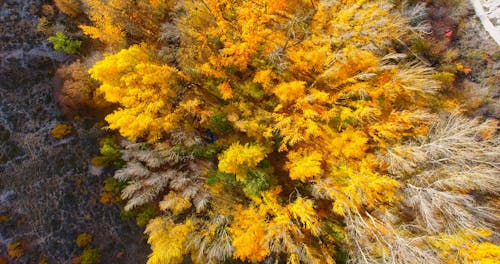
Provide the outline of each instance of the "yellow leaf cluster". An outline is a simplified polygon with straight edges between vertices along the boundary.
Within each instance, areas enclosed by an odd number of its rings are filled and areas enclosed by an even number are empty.
[[[429,124],[432,119],[432,115],[421,111],[400,111],[402,112],[392,111],[386,118],[370,126],[369,132],[373,139],[383,145],[397,141],[404,137],[423,135],[427,133]]]
[[[228,82],[224,82],[218,86],[218,88],[221,94],[223,99],[230,99],[234,97],[234,93],[231,87]]]
[[[192,222],[189,220],[182,224],[175,224],[167,218],[163,217],[159,217],[150,221],[146,228],[145,232],[149,235],[148,243],[151,245],[152,252],[149,257],[147,264],[166,264],[181,263],[186,253],[186,239],[188,234],[193,231],[194,226]]]
[[[192,205],[189,199],[187,199],[179,195],[173,191],[170,191],[159,204],[160,209],[163,210],[170,210],[175,215],[177,215],[190,208]]]
[[[177,116],[170,101],[176,96],[177,82],[185,77],[172,67],[155,62],[152,58],[148,47],[144,45],[135,45],[122,50],[116,54],[107,56],[92,67],[89,72],[93,78],[102,82],[98,90],[104,94],[106,101],[119,104],[121,107],[106,117],[106,121],[110,124],[110,128],[119,130],[122,135],[133,141],[145,135],[150,143],[161,137],[163,132],[167,132],[176,127]]]
[[[150,0],[144,1],[122,0],[109,0],[105,1],[99,0],[82,0],[84,6],[86,7],[85,12],[92,23],[91,25],[79,25],[83,33],[106,44],[112,50],[116,50],[125,46],[131,39],[135,44],[138,38],[144,41],[156,40],[161,29],[161,23],[164,22],[166,15],[174,6],[174,1],[170,0]]]
[[[88,13],[90,19],[94,22],[95,26],[91,26],[81,25],[80,27],[85,35],[89,35],[91,38],[98,39],[112,46],[121,46],[125,40],[125,32],[124,25],[117,22],[113,15],[114,13],[114,6],[117,5],[116,0],[110,1],[107,5],[105,2],[98,0],[83,0],[84,4],[88,6],[90,11]]]
[[[481,239],[493,235],[490,231],[483,229],[478,229],[480,230],[462,231],[452,235],[444,234],[430,238],[430,243],[436,248],[440,250],[440,256],[443,261],[448,264],[461,263],[471,264],[476,263],[492,264],[497,263],[500,258],[500,248],[499,246],[489,242],[480,242]]]
[[[259,213],[256,208],[251,207],[247,209],[243,209],[239,207],[235,214],[235,218],[232,225],[229,230],[232,235],[233,239],[232,243],[235,248],[234,257],[244,260],[255,262],[263,261],[269,253],[269,250],[266,244],[266,228],[267,224]]]
[[[396,192],[400,186],[399,182],[387,176],[380,175],[368,168],[366,161],[362,161],[358,172],[350,167],[344,165],[334,168],[331,173],[324,180],[320,181],[316,185],[317,191],[325,195],[333,200],[332,210],[339,215],[344,215],[348,211],[356,212],[364,208],[369,209],[376,209],[383,210],[388,204],[397,200]]]
[[[263,193],[261,197],[255,199],[253,204],[244,209],[240,205],[235,214],[235,218],[233,223],[229,229],[233,238],[233,245],[236,250],[234,256],[242,260],[248,260],[254,262],[261,261],[277,248],[283,248],[290,254],[289,259],[296,259],[313,263],[331,263],[331,256],[325,254],[317,259],[313,250],[304,244],[304,239],[310,239],[303,236],[305,230],[309,231],[315,236],[319,236],[322,231],[322,225],[319,221],[318,217],[314,208],[314,204],[312,200],[299,197],[292,203],[286,206],[282,206],[278,201],[278,196],[281,191],[280,187]]]
[[[289,170],[289,175],[291,179],[295,180],[299,180],[305,182],[313,177],[318,176],[322,173],[321,163],[323,159],[321,154],[317,152],[307,153],[303,150],[301,151],[290,151],[287,156],[289,160],[285,166],[285,168]]]
[[[338,134],[333,139],[332,145],[336,148],[332,154],[337,155],[337,156],[341,154],[347,158],[352,158],[359,159],[364,157],[365,153],[368,148],[367,141],[368,143],[368,138],[364,132],[359,130],[354,130],[350,128]]]
[[[238,180],[242,180],[246,177],[248,170],[256,167],[259,162],[263,160],[266,156],[266,151],[262,146],[256,145],[252,145],[248,144],[242,145],[238,142],[233,144],[225,151],[219,156],[219,170],[222,172],[235,174]]]
[[[73,127],[70,125],[59,123],[51,130],[51,132],[52,136],[56,139],[62,139],[66,137],[72,133],[73,131]]]
[[[285,103],[289,102],[293,102],[301,98],[305,95],[305,85],[306,83],[302,81],[293,81],[295,82],[284,83],[280,84],[274,88],[274,93],[281,101]]]
[[[321,232],[321,225],[318,221],[315,209],[314,208],[314,204],[312,200],[299,197],[292,203],[287,206],[287,208],[290,213],[294,218],[299,220],[303,224],[306,229],[311,231],[314,236],[319,236]]]

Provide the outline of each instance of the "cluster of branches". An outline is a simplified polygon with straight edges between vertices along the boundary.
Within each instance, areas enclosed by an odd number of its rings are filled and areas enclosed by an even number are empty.
[[[252,262],[285,260],[289,263],[439,263],[453,261],[468,263],[492,261],[500,256],[499,249],[490,239],[496,231],[494,203],[498,198],[498,137],[495,121],[479,121],[442,108],[441,84],[434,78],[432,69],[403,54],[395,53],[393,42],[412,34],[424,34],[427,28],[421,20],[422,4],[402,12],[383,0],[304,1],[300,0],[199,0],[169,1],[83,0],[80,5],[93,24],[81,26],[84,33],[103,42],[110,53],[92,66],[84,77],[97,81],[93,91],[116,108],[105,120],[128,141],[123,146],[124,167],[116,172],[115,177],[128,183],[121,196],[128,201],[125,209],[157,201],[162,214],[150,222],[146,229],[152,250],[148,263],[180,263],[188,254],[195,263],[219,263],[231,258]]]

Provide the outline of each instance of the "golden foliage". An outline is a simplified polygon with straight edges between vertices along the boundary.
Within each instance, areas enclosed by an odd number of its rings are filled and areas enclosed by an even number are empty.
[[[470,221],[472,203],[466,193],[481,190],[492,194],[492,189],[463,173],[452,190],[446,190],[452,183],[429,181],[436,175],[447,175],[433,170],[457,163],[457,155],[441,155],[452,152],[466,158],[463,144],[489,159],[472,158],[475,167],[491,174],[499,164],[491,159],[497,137],[495,128],[474,130],[457,145],[448,144],[449,137],[423,142],[437,132],[431,123],[437,115],[434,97],[439,98],[440,88],[432,69],[414,62],[402,54],[394,54],[392,43],[408,31],[407,22],[387,0],[304,1],[264,0],[245,1],[229,0],[195,0],[177,1],[175,17],[160,27],[169,38],[160,35],[158,27],[167,20],[166,13],[174,8],[173,1],[87,1],[90,17],[96,26],[82,27],[86,33],[116,48],[127,43],[144,43],[127,47],[95,64],[89,72],[100,84],[98,90],[108,101],[117,105],[116,111],[106,117],[109,127],[132,141],[148,141],[165,162],[154,159],[151,151],[134,150],[135,155],[115,177],[130,181],[124,191],[124,198],[131,198],[127,209],[165,193],[160,205],[166,214],[151,221],[147,229],[153,250],[148,263],[176,263],[189,253],[195,262],[221,262],[231,256],[243,261],[258,262],[273,258],[290,263],[332,263],[342,255],[342,246],[352,250],[351,261],[362,260],[367,263],[417,260],[423,263],[436,263],[437,255],[421,237],[433,237],[439,232],[456,233],[456,228],[425,228],[426,212],[435,217],[449,218],[450,214]],[[489,244],[481,244],[469,236],[462,236],[468,246],[475,249],[478,257],[491,258],[483,251],[495,249]],[[408,194],[412,188],[421,192],[415,199],[423,197],[413,211],[405,207],[413,203]],[[434,243],[434,247],[446,252],[452,247]],[[188,133],[196,135],[196,140],[180,140]],[[481,220],[493,217],[481,209]],[[455,132],[450,126],[444,126],[445,134]],[[468,221],[466,226],[470,228],[481,222]],[[444,205],[440,213],[435,205]],[[417,183],[431,186],[413,187]],[[202,217],[200,208],[208,210]],[[426,201],[428,194],[436,195]]]
[[[176,224],[164,217],[159,217],[150,221],[146,228],[145,232],[149,235],[148,243],[150,244],[153,252],[150,254],[147,264],[158,264],[181,263],[186,252],[186,245],[185,245],[187,236],[193,229],[193,223],[189,220],[182,224]]]
[[[111,1],[108,3],[98,0],[83,0],[84,4],[89,7],[88,8],[87,14],[96,26],[91,26],[81,25],[80,27],[85,35],[89,35],[91,38],[98,39],[112,46],[120,47],[124,43],[125,39],[125,30],[123,24],[119,23],[114,16],[114,8],[113,4],[117,5],[115,4],[119,1]]]
[[[176,96],[176,87],[181,79],[185,79],[184,75],[172,67],[155,62],[148,47],[144,45],[135,45],[116,54],[107,56],[101,61],[95,64],[89,72],[93,78],[101,82],[99,90],[109,102],[117,103],[122,107],[106,117],[106,121],[110,123],[110,128],[119,130],[122,135],[132,140],[145,136],[151,142],[161,138],[163,132],[167,132],[176,127],[177,116],[171,103],[172,99]]]
[[[92,240],[92,235],[88,233],[82,233],[80,234],[79,234],[76,240],[76,243],[78,247],[83,248],[90,244],[90,243]]]
[[[366,161],[362,161],[360,170],[356,171],[345,165],[340,166],[334,169],[323,181],[319,181],[314,185],[315,191],[319,197],[324,197],[334,200],[332,210],[339,215],[345,215],[347,211],[351,211],[356,212],[364,208],[369,209],[384,209],[387,204],[396,200],[396,193],[401,183],[387,176],[381,175],[369,169]]]
[[[72,133],[73,131],[73,127],[70,125],[59,123],[51,130],[51,132],[52,136],[57,139],[62,139],[66,137]]]
[[[124,47],[127,43],[139,40],[143,41],[156,39],[161,29],[161,24],[166,18],[168,11],[173,8],[174,1],[170,0],[150,0],[144,1],[122,0],[110,0],[106,1],[96,0],[82,0],[86,8],[85,12],[91,20],[92,25],[81,25],[80,27],[84,33],[88,35],[92,38],[100,40],[114,50]]]
[[[287,156],[289,161],[286,165],[285,168],[289,170],[289,175],[291,179],[295,180],[299,180],[305,182],[311,178],[315,176],[319,176],[322,172],[321,164],[322,158],[321,154],[317,152],[307,153],[303,151],[296,152],[290,151]]]
[[[59,10],[67,15],[75,17],[76,16],[80,15],[82,12],[81,1],[79,0],[54,0],[54,4],[56,5]]]
[[[331,263],[332,259],[328,252],[323,252],[322,256],[317,255],[317,252],[307,246],[305,239],[313,239],[304,235],[304,231],[308,230],[315,236],[320,236],[322,227],[314,208],[313,200],[298,198],[292,203],[287,206],[282,206],[278,201],[277,197],[281,190],[277,188],[263,193],[261,197],[254,200],[254,203],[244,210],[240,205],[236,210],[235,218],[229,230],[233,237],[233,245],[235,248],[235,252],[233,256],[243,260],[248,260],[254,262],[262,261],[271,253],[286,252],[289,256],[289,260],[303,261],[313,263]]]
[[[24,256],[27,246],[25,242],[21,241],[16,241],[9,244],[8,244],[7,248],[7,252],[10,257],[14,259]]]
[[[226,173],[231,173],[235,174],[237,179],[242,180],[246,177],[248,170],[256,167],[259,162],[263,160],[266,156],[265,149],[258,145],[248,145],[250,144],[241,145],[238,141],[231,146],[219,156],[219,170]]]
[[[266,243],[266,223],[262,217],[258,212],[256,208],[249,208],[244,210],[240,207],[236,211],[234,221],[229,231],[232,235],[233,239],[232,243],[235,248],[235,252],[233,256],[240,259],[255,262],[263,261],[269,253]]]
[[[292,203],[287,206],[288,211],[294,218],[300,221],[306,229],[311,231],[313,235],[318,236],[321,234],[321,225],[318,221],[316,212],[314,208],[314,204],[312,200],[308,199],[303,199],[301,196]]]
[[[430,243],[435,247],[440,250],[440,256],[444,263],[456,263],[458,262],[467,264],[478,263],[492,264],[497,263],[500,258],[500,246],[489,242],[484,242],[480,239],[493,235],[490,231],[482,229],[478,230],[472,231],[465,231],[452,235],[443,234],[430,239]]]

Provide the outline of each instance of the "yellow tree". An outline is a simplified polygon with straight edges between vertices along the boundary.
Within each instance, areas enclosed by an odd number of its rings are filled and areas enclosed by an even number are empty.
[[[162,134],[176,128],[179,116],[174,105],[178,91],[183,90],[182,82],[188,78],[174,68],[155,61],[152,51],[145,45],[134,45],[127,49],[122,50],[116,54],[107,56],[101,61],[95,64],[89,72],[93,78],[101,82],[99,90],[109,102],[118,104],[119,108],[107,116],[106,120],[112,129],[118,129],[122,135],[132,140],[144,137],[151,142],[161,138]]]
[[[393,212],[405,204],[411,181],[403,181],[387,161],[386,156],[405,142],[420,140],[428,134],[431,122],[435,117],[431,97],[440,94],[440,85],[432,79],[433,70],[395,53],[391,43],[406,33],[405,19],[385,0],[306,1],[262,0],[187,0],[179,2],[177,25],[180,35],[180,48],[175,54],[175,67],[160,62],[154,54],[154,46],[135,45],[107,57],[90,70],[91,76],[101,82],[100,90],[107,100],[118,105],[118,109],[106,118],[112,128],[131,140],[163,141],[162,136],[177,127],[201,135],[203,142],[195,146],[178,143],[171,150],[213,162],[205,187],[213,194],[212,210],[207,220],[197,216],[189,201],[179,193],[191,182],[175,182],[180,187],[166,196],[159,206],[168,211],[163,216],[151,223],[147,230],[157,230],[159,221],[167,222],[172,231],[150,235],[154,254],[150,261],[179,262],[181,254],[191,253],[197,261],[221,261],[230,255],[243,261],[258,262],[269,258],[286,256],[289,263],[333,263],[335,257],[341,259],[339,246],[346,246],[360,254],[354,258],[368,263],[396,259],[427,261],[437,259],[436,253],[420,254],[429,251],[429,245],[412,241],[412,236],[425,235],[408,229],[400,223],[411,217]],[[177,228],[183,228],[178,233],[196,241],[175,240],[174,253],[158,251],[176,234]],[[195,167],[191,159],[186,159],[186,166]],[[216,255],[216,244],[225,250]],[[225,221],[217,222],[216,215],[224,216]],[[412,216],[411,223],[420,221],[420,217]],[[351,239],[342,239],[345,232]],[[423,187],[416,191],[426,194]],[[191,252],[180,247],[184,244]]]
[[[158,34],[161,28],[161,24],[168,18],[167,14],[173,7],[175,1],[169,0],[151,0],[143,1],[121,0],[83,0],[85,8],[85,12],[92,22],[92,25],[81,25],[80,27],[84,33],[95,39],[99,39],[113,49],[123,48],[127,43],[148,42],[153,42],[158,38]]]

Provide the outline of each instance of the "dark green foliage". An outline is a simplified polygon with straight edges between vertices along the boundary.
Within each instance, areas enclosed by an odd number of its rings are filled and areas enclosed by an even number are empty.
[[[172,149],[174,152],[180,156],[187,156],[191,155],[192,152],[193,154],[194,146],[187,146],[179,144],[176,145],[174,145]]]
[[[264,168],[268,168],[272,165],[271,164],[269,159],[265,159],[261,161],[258,165],[258,167]]]
[[[324,225],[323,229],[326,234],[328,234],[327,238],[333,240],[332,242],[334,242],[335,248],[335,260],[337,264],[343,264],[347,263],[348,259],[348,253],[346,249],[341,246],[345,244],[345,239],[346,239],[345,235],[343,231],[346,228],[344,228],[338,224],[329,221],[324,224]]]
[[[138,226],[142,227],[149,223],[150,220],[157,216],[157,212],[156,209],[151,206],[147,206],[137,214],[136,218],[136,222]]]
[[[256,196],[262,191],[267,190],[270,186],[270,178],[268,174],[264,171],[259,169],[254,169],[256,170],[250,170],[247,175],[247,176],[244,181],[244,193],[250,196]]]
[[[102,140],[101,139],[100,145],[101,143],[100,153],[101,155],[94,158],[93,161],[94,165],[98,165],[97,166],[101,165],[110,164],[118,168],[122,167],[125,161],[121,160],[121,154],[119,145],[115,143],[115,141],[111,138],[106,138]]]
[[[237,261],[231,258],[224,260],[223,264],[234,264],[238,263]]]
[[[218,171],[214,171],[210,172],[206,180],[207,184],[212,185],[221,181],[225,182],[229,184],[234,185],[237,183],[236,178],[234,174],[225,173]]]
[[[229,121],[226,117],[226,116],[221,113],[217,113],[212,116],[208,122],[207,127],[209,129],[214,133],[219,134],[223,134],[227,132],[231,131],[232,127],[230,122]]]
[[[263,108],[267,111],[268,111],[272,112],[276,107],[279,103],[279,101],[275,98],[271,98],[271,99],[264,102],[264,104]]]
[[[498,51],[494,53],[491,57],[492,60],[495,61],[500,60],[500,51]]]
[[[144,144],[142,145],[141,145],[140,149],[143,150],[149,150],[153,147],[149,144]]]
[[[110,160],[115,160],[120,158],[121,156],[118,145],[111,139],[109,138],[107,138],[103,140],[102,146],[100,150],[101,155],[102,155]]]
[[[123,188],[127,187],[127,183],[123,181],[120,181],[112,177],[105,179],[104,184],[105,184],[103,189],[106,191],[115,193],[119,194]]]
[[[118,203],[122,201],[121,197],[121,193],[122,189],[126,187],[126,182],[117,180],[115,178],[112,177],[108,178],[104,181],[104,186],[100,196],[100,202],[105,204],[108,203]]]
[[[82,41],[72,39],[61,32],[57,32],[56,35],[48,38],[48,41],[52,43],[54,47],[55,50],[59,52],[64,52],[70,54],[76,54],[80,48],[81,47]]]
[[[211,143],[213,144],[208,144],[202,147],[200,147],[194,150],[193,155],[197,158],[209,159],[213,159],[214,158],[216,154],[220,153],[220,150],[221,152],[223,148],[217,144],[215,143]]]
[[[260,85],[254,83],[249,81],[242,84],[237,87],[238,91],[242,93],[243,95],[251,97],[252,99],[259,100],[263,99],[265,92]]]
[[[145,206],[138,207],[128,211],[124,210],[122,210],[121,215],[122,218],[126,219],[135,218],[136,220],[136,224],[140,227],[142,227],[148,224],[151,219],[155,218],[158,214],[158,210],[152,205],[143,205]]]

